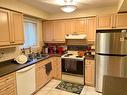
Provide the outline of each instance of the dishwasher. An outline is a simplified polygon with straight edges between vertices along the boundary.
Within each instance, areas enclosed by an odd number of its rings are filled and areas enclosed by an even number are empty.
[[[36,88],[35,79],[35,65],[36,64],[32,65],[17,71],[16,73],[16,77],[17,89],[17,95],[30,95],[34,92]]]

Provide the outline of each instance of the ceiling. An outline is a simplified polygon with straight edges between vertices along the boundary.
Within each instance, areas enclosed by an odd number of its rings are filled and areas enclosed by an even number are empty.
[[[64,0],[19,0],[33,6],[37,8],[41,9],[41,10],[51,14],[60,13],[62,13],[61,9],[60,11],[60,6],[64,5],[64,1],[63,3]],[[112,6],[117,7],[119,2],[119,0],[74,0],[77,7],[77,10],[75,11],[88,10],[98,8],[110,7]]]

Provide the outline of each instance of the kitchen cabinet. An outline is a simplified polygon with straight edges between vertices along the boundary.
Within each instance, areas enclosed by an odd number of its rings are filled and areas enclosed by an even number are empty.
[[[86,24],[85,26],[86,22],[85,18],[80,18],[78,19],[74,19],[64,20],[65,26],[65,34],[75,34],[73,33],[80,34],[85,34],[86,30]]]
[[[23,26],[23,14],[15,12],[11,12],[11,30],[12,28],[11,33],[11,44],[23,44],[24,43],[24,39]]]
[[[113,16],[114,18],[113,14],[108,14],[106,15],[101,15],[97,16],[97,29],[111,28],[113,27]]]
[[[44,37],[44,41],[47,42],[65,42],[65,38],[64,37],[65,33],[64,28],[65,30],[64,25],[65,23],[63,21],[59,20],[55,21],[47,21],[43,22],[43,27]]]
[[[87,23],[86,22],[86,18],[81,18],[79,19],[75,19],[75,31],[73,32],[76,32],[78,34],[86,34],[87,33],[87,29],[86,25]]]
[[[65,40],[64,36],[67,34],[86,34],[87,36],[88,41],[95,41],[96,25],[96,21],[95,17],[91,17],[89,18],[84,18],[74,19],[64,20],[48,21],[43,22],[43,27],[44,37],[44,41],[47,42],[65,42]]]
[[[0,9],[0,46],[3,46],[10,45],[10,24],[9,26],[10,14],[9,16],[10,11],[6,10]]]
[[[87,36],[87,40],[90,41],[95,41],[96,31],[96,21],[95,17],[89,17],[91,18],[86,18],[86,26],[87,32],[85,33]]]
[[[127,20],[126,22],[127,17],[127,13],[119,13],[121,14],[116,14],[116,22],[115,20],[116,24],[116,28],[127,28]]]
[[[64,34],[65,36],[64,31],[64,22],[60,20],[56,21],[53,21],[54,29],[53,41],[59,42],[57,41],[64,42],[65,41],[65,37]]]
[[[16,86],[16,74],[15,73],[11,73],[11,74],[1,77],[0,78],[0,95],[17,95]]]
[[[23,27],[23,15],[20,13],[10,11],[2,9],[0,9],[0,27],[1,31],[0,34],[1,32],[0,41],[0,46],[8,46],[16,44],[23,44],[24,42]]]
[[[85,84],[87,85],[94,86],[95,76],[95,61],[94,60],[90,60],[86,59],[85,62]]]
[[[44,40],[46,42],[65,42],[65,35],[68,34],[75,34],[73,33],[80,34],[85,34],[86,30],[86,25],[85,25],[86,23],[84,19],[70,19],[68,20],[63,20],[49,21],[44,21],[43,24]]]
[[[45,21],[43,22],[43,26],[42,30],[43,28],[44,37],[44,41],[47,42],[52,42],[53,41],[54,33],[54,25],[53,21]]]
[[[53,74],[53,78],[61,80],[62,77],[61,72],[61,58],[59,57],[53,57],[53,69],[54,73]]]
[[[127,13],[118,13],[120,14],[115,14],[105,15],[97,16],[97,27],[98,31],[100,29],[108,29],[117,28],[115,29],[119,28],[117,29],[122,28],[127,28],[127,22],[126,21],[127,17]]]
[[[52,69],[49,75],[47,74],[46,73],[46,69],[45,65],[49,63],[50,62],[52,62],[51,59],[46,59],[46,60],[38,62],[36,65],[36,71],[35,69],[36,73],[36,89],[38,89],[45,85],[48,81],[52,79],[53,70],[52,72]]]
[[[71,34],[75,32],[75,20],[71,19],[67,20],[64,20],[65,27],[64,25],[65,29],[65,34]]]

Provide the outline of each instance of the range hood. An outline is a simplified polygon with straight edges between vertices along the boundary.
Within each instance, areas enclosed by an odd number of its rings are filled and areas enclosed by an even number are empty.
[[[86,39],[87,36],[84,34],[67,34],[66,36],[65,34],[65,39]]]

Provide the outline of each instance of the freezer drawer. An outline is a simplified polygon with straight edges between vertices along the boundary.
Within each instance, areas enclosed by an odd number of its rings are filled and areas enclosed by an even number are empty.
[[[103,78],[104,75],[118,76],[121,77],[127,77],[127,56],[114,56],[100,55],[96,55],[96,91],[102,92]]]
[[[97,31],[96,36],[96,53],[107,54],[114,54],[123,55],[127,55],[127,30],[104,30],[106,31],[102,30],[101,31]]]

